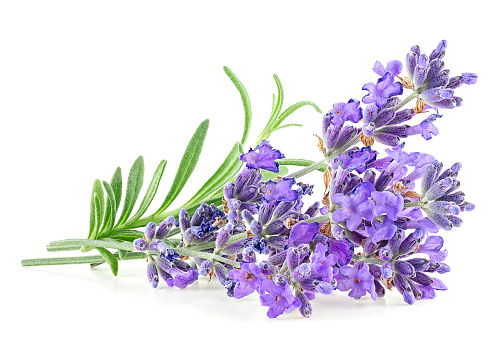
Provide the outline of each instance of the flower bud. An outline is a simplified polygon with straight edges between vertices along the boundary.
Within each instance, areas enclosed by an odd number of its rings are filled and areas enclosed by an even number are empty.
[[[149,222],[151,223],[148,223],[145,229],[144,234],[145,237],[148,242],[152,240],[155,235],[156,229],[156,224],[153,222]]]

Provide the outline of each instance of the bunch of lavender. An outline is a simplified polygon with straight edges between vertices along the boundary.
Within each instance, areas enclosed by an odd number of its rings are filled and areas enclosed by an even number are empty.
[[[403,64],[396,60],[386,63],[376,62],[373,69],[380,79],[363,85],[362,90],[369,92],[360,100],[336,103],[322,118],[319,148],[325,158],[317,162],[304,159],[288,159],[267,140],[274,131],[296,124],[280,125],[296,109],[308,104],[320,112],[313,102],[298,102],[282,112],[283,92],[280,80],[275,76],[279,97],[274,96],[271,117],[252,148],[245,154],[242,148],[248,137],[252,117],[249,98],[243,85],[229,69],[225,71],[239,91],[244,105],[245,125],[242,140],[236,143],[222,164],[194,196],[178,209],[166,211],[188,180],[197,162],[208,126],[208,121],[202,122],[191,139],[169,192],[160,208],[150,216],[143,216],[156,193],[166,162],[161,162],[135,215],[130,217],[143,182],[144,168],[142,157],[138,158],[130,171],[121,216],[116,216],[122,193],[121,169],[117,169],[110,182],[96,180],[92,189],[89,238],[57,241],[48,245],[48,251],[96,249],[101,255],[93,256],[23,260],[23,266],[88,263],[94,266],[107,262],[116,276],[119,260],[147,259],[146,273],[149,283],[156,289],[161,278],[170,287],[184,288],[201,278],[218,281],[229,297],[239,299],[256,292],[270,319],[297,310],[306,318],[312,315],[311,301],[319,294],[330,295],[336,291],[347,292],[349,297],[358,299],[368,294],[373,300],[384,297],[387,290],[397,289],[407,304],[436,297],[435,291],[448,289],[436,275],[449,272],[440,230],[451,230],[462,225],[461,212],[474,210],[474,205],[466,201],[457,177],[462,165],[457,163],[446,169],[436,158],[426,153],[405,151],[404,138],[419,134],[427,141],[439,132],[434,122],[442,116],[439,111],[460,106],[463,100],[454,93],[463,84],[474,84],[478,78],[473,72],[451,77],[444,65],[446,42],[442,41],[428,56],[417,46],[412,47]],[[313,186],[297,180],[315,170],[323,171],[326,191],[306,208],[303,202],[313,195]],[[387,147],[383,156],[371,147],[377,142]],[[304,166],[301,170],[288,174],[287,165]],[[413,90],[405,99],[399,99],[405,89]],[[422,117],[416,124],[410,124],[415,116]],[[415,107],[405,108],[414,99]],[[401,75],[405,63],[407,75]],[[134,230],[143,226],[145,231]]]

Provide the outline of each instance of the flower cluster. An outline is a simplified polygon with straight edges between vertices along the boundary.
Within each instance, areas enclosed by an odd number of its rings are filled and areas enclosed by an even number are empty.
[[[138,251],[147,252],[148,262],[147,274],[151,284],[156,288],[159,275],[171,286],[183,288],[201,276],[216,277],[226,290],[228,296],[240,299],[256,292],[270,319],[297,310],[304,318],[312,315],[311,302],[318,294],[330,295],[336,290],[347,293],[350,298],[359,299],[367,295],[374,300],[384,297],[387,290],[396,289],[410,305],[417,300],[434,298],[437,290],[447,289],[444,283],[434,275],[450,272],[450,268],[445,262],[447,251],[442,249],[445,240],[436,233],[461,226],[460,212],[474,210],[474,204],[466,202],[457,177],[462,165],[457,163],[442,171],[443,165],[434,157],[426,153],[406,151],[403,139],[418,134],[427,140],[438,134],[434,121],[441,117],[437,108],[453,108],[461,105],[462,99],[454,95],[454,90],[463,84],[474,84],[478,77],[470,72],[451,78],[443,62],[446,42],[442,41],[430,55],[422,54],[418,46],[413,46],[404,63],[394,60],[385,65],[377,61],[372,69],[379,77],[376,83],[366,83],[361,89],[369,92],[362,99],[336,103],[322,118],[322,151],[327,162],[324,177],[326,189],[323,199],[306,208],[302,198],[313,195],[313,186],[296,181],[295,173],[263,181],[262,169],[278,173],[278,160],[285,156],[265,140],[239,157],[245,166],[235,179],[224,186],[221,206],[201,204],[192,215],[182,208],[176,220],[171,216],[157,227],[152,222],[146,227],[144,237],[133,244]],[[414,116],[430,110],[432,114],[415,125],[407,124]],[[372,148],[375,142],[391,147],[384,149],[384,156]],[[166,238],[176,231],[182,234],[179,243]],[[399,99],[406,88],[413,91],[406,99]],[[416,107],[407,109],[403,107],[415,99]],[[405,65],[409,76],[400,76]]]

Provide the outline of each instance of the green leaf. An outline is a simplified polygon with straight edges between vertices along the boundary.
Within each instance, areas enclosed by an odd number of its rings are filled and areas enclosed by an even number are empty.
[[[227,156],[224,161],[217,170],[198,191],[183,207],[187,207],[196,203],[206,198],[228,181],[239,171],[243,163],[240,159],[240,155],[243,154],[243,148],[240,142],[236,142],[232,149]]]
[[[288,168],[285,166],[279,166],[279,172],[277,173],[261,169],[261,174],[263,175],[263,179],[261,180],[266,181],[272,179],[274,179],[279,175],[283,177],[284,176],[288,174]],[[276,160],[279,161],[281,160]]]
[[[307,167],[317,162],[315,162],[310,160],[302,159],[280,159],[276,161],[282,166],[282,165],[293,166],[302,166]],[[325,166],[324,166],[317,169],[318,171],[323,172],[325,171]]]
[[[110,213],[110,218],[107,224],[103,224],[101,231],[98,236],[101,237],[106,237],[112,230],[113,229],[116,217],[117,207],[115,198],[115,194],[113,189],[112,186],[105,181],[103,181],[104,188],[107,194],[107,208],[109,205]]]
[[[142,238],[144,236],[144,232],[142,231],[135,230],[129,229],[131,230],[121,230],[116,232],[112,232],[108,237],[117,240],[132,242],[136,239],[138,238]]]
[[[134,163],[129,173],[127,184],[127,188],[122,211],[119,221],[117,222],[117,226],[123,224],[127,219],[131,213],[133,209],[138,197],[143,184],[144,174],[144,160],[142,156],[139,156]]]
[[[294,126],[297,127],[302,127],[302,125],[300,124],[287,124],[276,128],[272,130],[272,133],[281,129]]]
[[[163,203],[160,207],[154,214],[155,215],[164,211],[176,198],[184,186],[191,175],[198,161],[209,126],[209,120],[207,119],[200,124],[196,130],[187,146],[177,171],[171,187]]]
[[[118,268],[118,261],[117,259],[111,252],[104,248],[99,247],[95,247],[99,252],[105,261],[107,262],[111,269],[112,273],[116,276],[117,276]]]
[[[275,124],[275,127],[279,125],[290,115],[295,111],[304,106],[309,105],[313,107],[318,113],[322,113],[320,108],[314,103],[310,101],[302,101],[297,103],[296,103],[286,109],[283,113],[279,115],[277,120]]]
[[[120,260],[124,260],[126,258],[127,254],[130,251],[122,250],[119,249],[118,251],[119,257]]]
[[[244,109],[245,117],[244,129],[241,141],[240,141],[242,145],[245,145],[248,137],[251,125],[252,119],[252,115],[250,99],[247,91],[244,86],[234,73],[227,67],[223,67],[225,72],[230,79],[233,83],[239,92],[241,97]]]
[[[94,191],[91,203],[90,226],[89,234],[88,238],[91,239],[95,239],[100,225],[101,219],[102,207],[100,202],[98,193]]]
[[[111,181],[111,186],[113,190],[117,210],[120,205],[122,193],[122,179],[121,168],[119,167],[118,166],[113,175]]]
[[[134,222],[138,219],[144,214],[151,203],[156,193],[161,179],[167,162],[167,160],[162,160],[158,166],[152,178],[152,180],[140,205],[138,210],[134,216],[129,220],[127,221],[126,225]]]
[[[279,78],[275,73],[273,76],[277,86],[278,90],[278,94],[276,102],[275,107],[271,115],[273,128],[274,127],[275,127],[280,123],[276,123],[276,119],[277,119],[280,113],[283,104],[284,98],[283,86]]]
[[[105,203],[104,192],[101,181],[97,179],[94,181],[92,193],[97,193],[97,196],[99,200],[100,208],[99,212],[97,215],[97,221],[96,226],[98,230],[101,225],[104,215],[105,207],[104,209]]]

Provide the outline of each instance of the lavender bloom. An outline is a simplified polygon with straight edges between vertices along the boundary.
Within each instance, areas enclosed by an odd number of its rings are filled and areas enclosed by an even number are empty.
[[[293,186],[295,182],[294,178],[283,178],[278,182],[276,182],[271,180],[265,183],[262,189],[264,200],[268,202],[276,200],[285,201],[294,201],[298,200],[299,196],[298,192],[296,190],[292,190],[292,186]]]
[[[261,276],[260,270],[258,265],[254,263],[243,263],[240,270],[233,270],[229,271],[228,277],[238,283],[234,289],[234,297],[238,299],[242,298],[256,291],[261,294],[261,285],[266,278],[262,275]]]
[[[414,83],[414,88],[427,103],[440,108],[453,108],[461,105],[463,99],[453,96],[453,89],[457,88],[463,84],[475,84],[478,78],[476,74],[472,73],[464,73],[460,76],[453,77],[449,77],[449,70],[445,69],[442,59],[444,57],[447,44],[445,39],[438,44],[437,48],[433,50],[429,57],[425,54],[421,54],[420,49],[413,47],[407,57],[407,69],[410,77]]]
[[[350,121],[356,124],[362,117],[362,110],[359,105],[360,105],[360,101],[351,99],[346,103],[338,103],[334,104],[332,109],[329,112],[330,115],[334,115],[331,120],[331,124],[338,124],[337,119],[340,118],[344,121]]]
[[[340,167],[347,171],[351,171],[355,170],[359,173],[363,173],[367,169],[367,165],[375,161],[377,156],[377,152],[371,149],[370,145],[369,147],[364,147],[361,149],[356,148],[356,149],[351,150],[346,154],[341,154],[333,161],[338,163]]]
[[[311,223],[301,222],[294,225],[291,230],[289,237],[288,246],[297,246],[306,242],[308,245],[319,232],[320,224],[316,222]]]
[[[339,274],[335,276],[337,283],[337,288],[342,291],[350,291],[348,295],[356,299],[360,298],[368,293],[369,293],[374,301],[378,298],[375,290],[374,279],[369,270],[369,266],[364,262],[358,262],[353,266],[344,266],[340,268]]]
[[[385,191],[381,192],[375,191],[370,194],[372,198],[376,203],[374,213],[376,216],[380,216],[385,213],[390,220],[396,221],[399,213],[403,210],[404,201],[402,196],[398,194],[396,195],[391,192]]]
[[[444,261],[448,254],[448,250],[441,250],[444,243],[443,237],[437,236],[429,236],[423,244],[421,244],[416,252],[421,253],[427,254],[431,260],[435,261],[440,262]]]
[[[334,238],[329,238],[328,243],[327,241],[328,247],[328,254],[334,256],[338,265],[341,266],[347,265],[351,260],[354,253],[354,245],[350,241],[346,239],[338,240]]]
[[[375,220],[372,222],[372,226],[366,226],[365,228],[370,236],[372,242],[377,243],[383,240],[387,240],[391,239],[397,230],[397,227],[392,220],[387,216],[382,223]]]
[[[260,300],[262,305],[269,307],[267,314],[268,318],[275,318],[284,313],[289,313],[293,311],[301,306],[301,301],[297,298],[292,295],[289,285],[286,283],[282,287],[277,285],[271,281],[266,278],[262,283],[263,294],[260,295]]]
[[[363,218],[372,221],[374,218],[374,204],[369,197],[371,192],[375,190],[373,185],[367,182],[363,182],[358,186],[350,196],[339,193],[332,195],[330,200],[343,208],[334,211],[332,215],[332,220],[335,222],[341,222],[346,220],[346,224],[349,230],[353,231],[359,226]]]
[[[387,72],[378,80],[377,84],[372,83],[368,83],[364,85],[362,89],[367,91],[370,93],[362,98],[362,100],[365,104],[375,103],[378,108],[382,108],[388,98],[398,95],[401,95],[403,92],[403,88],[402,84],[398,82],[394,82],[394,77],[390,72]]]
[[[279,172],[279,164],[274,160],[286,158],[279,150],[275,149],[270,145],[268,141],[264,140],[254,149],[250,148],[249,152],[241,155],[240,160],[246,163],[246,168],[259,169],[263,169],[277,173]]]
[[[392,76],[395,76],[401,73],[403,66],[401,62],[397,60],[391,60],[393,61],[389,61],[386,67],[383,67],[382,63],[380,61],[376,61],[375,65],[374,66],[373,71],[380,76],[384,76],[387,72],[391,73]]]
[[[319,242],[316,246],[314,254],[311,257],[311,268],[313,276],[321,278],[322,281],[330,283],[332,280],[334,274],[333,267],[337,262],[338,260],[336,256],[328,253],[327,247],[320,243]]]

